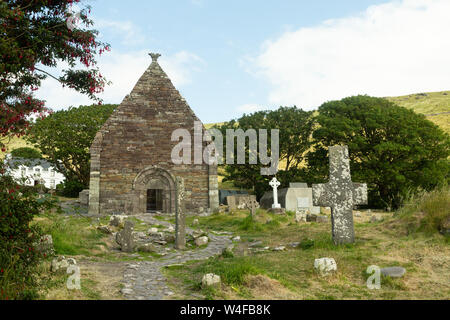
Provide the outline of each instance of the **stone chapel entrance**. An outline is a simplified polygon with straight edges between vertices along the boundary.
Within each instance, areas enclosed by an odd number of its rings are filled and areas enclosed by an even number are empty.
[[[147,211],[148,213],[157,212],[162,212],[164,208],[163,207],[163,190],[161,189],[148,189],[147,192]]]
[[[173,176],[169,171],[155,167],[150,167],[140,172],[136,177],[133,183],[133,213],[137,214],[148,213],[175,213],[176,188],[175,184],[175,180]]]

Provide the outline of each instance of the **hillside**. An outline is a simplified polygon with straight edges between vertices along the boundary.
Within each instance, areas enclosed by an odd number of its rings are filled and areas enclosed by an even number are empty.
[[[424,93],[406,95],[408,96],[392,97],[388,97],[387,99],[399,105],[409,109],[413,109],[415,112],[425,114],[429,120],[434,122],[442,128],[448,133],[450,133],[450,91],[446,91],[442,92]]]
[[[435,123],[445,130],[446,132],[450,134],[450,91],[442,91],[444,92],[421,93],[395,97],[385,97],[389,100],[400,106],[410,109],[412,109],[416,112],[426,115],[429,120]],[[208,129],[215,125],[214,123],[204,125]]]

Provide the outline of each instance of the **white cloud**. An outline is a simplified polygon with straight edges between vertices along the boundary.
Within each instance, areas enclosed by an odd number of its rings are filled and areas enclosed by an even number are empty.
[[[103,55],[99,60],[99,67],[102,74],[113,84],[106,87],[105,92],[99,96],[107,103],[120,103],[126,95],[130,93],[136,83],[151,63],[151,59],[148,54],[150,51],[146,50],[124,53],[118,52],[113,50]],[[159,60],[160,65],[166,72],[176,87],[180,87],[190,83],[192,74],[200,71],[204,64],[203,60],[192,53],[183,51],[170,56],[162,56]],[[60,84],[54,79],[49,78],[44,81],[42,86],[37,92],[37,96],[42,99],[47,101],[46,105],[54,110],[58,110],[73,106],[92,104],[93,102],[85,96],[80,94],[73,90],[66,88],[62,88]],[[53,70],[52,74],[58,73]]]
[[[284,33],[280,38],[264,43],[262,53],[258,56],[250,59],[252,73],[269,81],[272,86],[269,96],[269,103],[277,105],[295,105],[305,108],[312,109],[329,100],[338,99],[351,95],[366,94],[377,96],[387,96],[429,91],[448,90],[450,85],[450,43],[447,39],[450,28],[450,0],[404,0],[370,7],[364,12],[357,16],[325,21],[320,25]]]
[[[236,110],[245,113],[252,113],[258,111],[259,111],[263,110],[268,109],[263,106],[255,104],[245,104],[236,108]]]
[[[104,41],[104,31],[112,32],[112,34],[121,38],[121,43],[124,45],[135,45],[144,43],[146,41],[146,37],[139,27],[130,21],[117,21],[98,19],[95,23],[95,28],[100,30],[99,39]]]
[[[191,83],[191,78],[192,74],[202,71],[206,64],[201,58],[194,54],[186,51],[181,51],[171,56],[162,56],[159,60],[161,66],[166,72],[171,79],[177,86],[181,86],[186,85]]]

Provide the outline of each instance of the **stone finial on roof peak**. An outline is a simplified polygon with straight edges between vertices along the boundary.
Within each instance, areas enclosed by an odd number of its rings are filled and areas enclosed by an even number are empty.
[[[149,54],[151,57],[153,62],[157,62],[158,58],[162,55],[158,53],[149,53]]]

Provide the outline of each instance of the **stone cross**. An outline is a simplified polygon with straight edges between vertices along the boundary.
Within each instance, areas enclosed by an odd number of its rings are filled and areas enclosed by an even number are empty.
[[[185,196],[185,192],[184,179],[178,176],[176,179],[176,234],[175,247],[177,250],[181,250],[185,249],[186,245],[185,217],[185,204],[184,200]]]
[[[246,205],[246,206],[248,210],[249,208],[252,219],[254,218],[256,214],[256,210],[259,208],[259,204],[256,200],[252,199],[248,201]]]
[[[367,184],[353,183],[351,179],[348,150],[348,146],[334,146],[329,148],[329,156],[330,170],[329,182],[325,184],[319,184],[313,185],[313,202],[315,206],[331,207],[332,219],[332,232],[333,240],[336,245],[350,243],[354,243],[353,207],[356,205],[367,204],[368,199],[367,194]]]
[[[117,242],[121,245],[121,250],[125,252],[133,252],[134,250],[135,245],[133,235],[134,226],[134,222],[133,222],[129,220],[125,221],[124,229],[121,231],[117,233],[116,238]]]
[[[151,57],[153,62],[157,62],[158,58],[162,55],[158,53],[149,53],[149,54]]]
[[[269,184],[273,189],[273,202],[274,202],[272,206],[273,209],[280,209],[281,207],[281,206],[278,202],[278,190],[277,192],[278,187],[282,184],[275,178],[277,177],[274,177]]]

